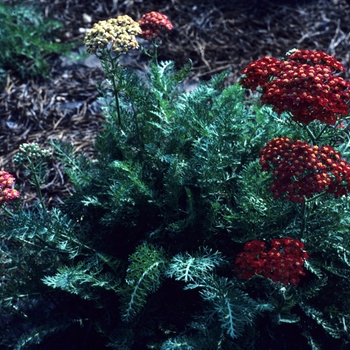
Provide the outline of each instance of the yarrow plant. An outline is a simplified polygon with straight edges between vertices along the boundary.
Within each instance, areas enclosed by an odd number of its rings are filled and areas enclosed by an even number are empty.
[[[6,204],[10,202],[15,199],[20,197],[20,193],[15,189],[13,187],[15,183],[15,179],[14,176],[5,171],[0,171],[0,205]]]
[[[248,65],[242,72],[243,76],[240,82],[244,87],[254,90],[260,86],[262,89],[261,101],[265,104],[272,105],[277,113],[290,112],[293,120],[307,125],[315,119],[327,124],[334,124],[340,119],[349,114],[349,107],[347,103],[350,99],[350,83],[334,74],[345,71],[344,66],[333,57],[325,53],[319,51],[303,50],[293,50],[287,55],[285,60],[280,60],[269,57],[264,57]]]
[[[46,160],[50,157],[52,153],[47,149],[41,149],[38,143],[32,142],[34,143],[25,143],[20,146],[18,151],[14,157],[14,163],[26,170],[26,174],[30,177],[30,181],[35,187],[40,200],[40,204],[45,212],[46,209],[41,189],[41,184],[45,181],[47,173],[47,165]]]
[[[137,22],[127,15],[123,15],[116,18],[112,18],[106,21],[100,21],[94,24],[93,28],[87,31],[84,41],[87,51],[96,55],[100,56],[110,51],[118,55],[118,56],[131,50],[138,49],[139,45],[136,39],[136,35],[142,34],[142,30]]]
[[[300,276],[305,276],[305,272],[303,266],[305,260],[309,257],[307,252],[304,249],[304,244],[297,239],[288,238],[272,239],[269,251],[265,241],[255,240],[245,243],[244,247],[244,251],[238,254],[235,262],[236,266],[235,270],[239,277],[245,279],[249,279],[257,275],[270,279],[274,282],[280,282],[286,285],[290,284],[297,285],[300,280]]]
[[[14,158],[14,162],[20,164],[26,164],[32,162],[38,162],[49,157],[52,153],[47,149],[41,149],[38,143],[32,142],[34,143],[25,143],[20,145],[19,150],[16,154]]]
[[[150,42],[152,46],[152,51],[149,51],[144,48],[141,49],[147,56],[151,57],[154,62],[158,65],[158,46],[157,39],[160,34],[171,30],[174,28],[172,24],[166,15],[153,11],[143,15],[138,22],[142,30],[142,37],[146,40]]]
[[[274,181],[270,188],[274,198],[284,197],[285,199],[302,203],[307,199],[311,198],[315,195],[322,193],[326,193],[333,194],[336,199],[344,195],[348,195],[350,188],[350,164],[341,156],[340,152],[329,146],[311,146],[307,143],[299,140],[293,141],[287,137],[283,137],[270,140],[260,152],[260,162],[262,171],[272,172]]]
[[[350,165],[339,152],[327,145],[321,146],[317,145],[318,140],[329,124],[333,125],[346,117],[349,113],[348,103],[350,96],[350,83],[333,73],[344,71],[344,66],[333,57],[322,52],[306,50],[291,50],[283,61],[268,57],[263,58],[248,65],[243,71],[242,86],[254,89],[262,87],[261,102],[273,106],[277,113],[288,112],[291,116],[292,120],[306,125],[314,121],[318,121],[327,125],[317,136],[306,126],[313,145],[300,140],[294,141],[287,137],[280,137],[268,142],[260,153],[260,162],[263,171],[273,172],[274,182],[271,187],[275,199],[284,196],[287,200],[302,202],[316,194],[325,193],[333,194],[336,199],[348,193],[350,187],[348,186]]]
[[[44,9],[39,2],[5,1],[1,1],[0,6],[0,22],[7,24],[1,27],[0,44],[2,48],[0,52],[0,89],[6,82],[6,72],[10,70],[15,72],[23,78],[27,78],[37,76],[48,77],[51,68],[49,62],[48,57],[53,54],[71,54],[72,48],[81,45],[77,42],[68,44],[59,40],[63,24],[50,18],[44,14]]]
[[[136,22],[126,15],[99,22],[85,36],[86,49],[99,58],[108,78],[100,87],[104,102],[105,123],[95,142],[96,154],[95,160],[80,154],[71,146],[52,140],[53,158],[64,165],[72,195],[58,208],[47,208],[40,190],[47,174],[46,161],[51,152],[34,143],[21,145],[14,162],[23,167],[37,190],[41,204],[9,212],[4,204],[0,215],[1,319],[0,346],[24,350],[41,343],[43,348],[51,348],[57,338],[65,339],[62,348],[83,348],[90,339],[92,348],[135,349],[260,349],[321,349],[319,342],[329,348],[346,349],[349,343],[350,310],[350,222],[349,173],[347,131],[348,82],[337,76],[344,68],[335,58],[318,51],[292,50],[281,60],[267,57],[252,63],[245,69],[239,84],[224,86],[230,72],[224,72],[187,93],[181,84],[190,74],[190,64],[176,70],[174,62],[158,62],[157,50],[160,32],[171,30],[173,26],[165,15],[151,11]],[[141,36],[153,45],[147,70],[142,74],[123,65],[121,56],[138,47],[145,52],[149,44]],[[0,188],[13,189],[14,178],[6,173],[0,173]],[[261,92],[259,100],[247,100],[245,87]]]
[[[139,45],[136,36],[142,34],[142,30],[137,22],[127,15],[123,15],[113,18],[106,21],[100,21],[94,24],[93,28],[86,33],[84,40],[87,51],[95,55],[99,58],[104,69],[113,86],[115,103],[117,111],[119,126],[121,126],[121,119],[119,102],[120,82],[117,71],[119,59],[121,55],[126,53],[131,50],[138,49]]]
[[[150,40],[154,39],[160,35],[164,31],[169,31],[173,29],[173,25],[172,24],[166,15],[153,11],[148,13],[144,14],[138,22],[142,30],[142,35],[145,40]]]

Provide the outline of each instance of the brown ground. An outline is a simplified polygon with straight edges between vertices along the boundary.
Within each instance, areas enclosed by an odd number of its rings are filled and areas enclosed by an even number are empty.
[[[166,14],[174,25],[174,30],[164,37],[160,50],[161,60],[173,60],[180,65],[186,63],[190,57],[194,63],[194,68],[190,83],[203,79],[209,79],[212,75],[231,68],[230,84],[235,82],[244,66],[250,62],[264,55],[280,57],[293,48],[320,50],[333,55],[350,69],[350,6],[346,0],[316,0],[312,1],[280,0],[271,1],[263,0],[160,0],[156,1],[138,0],[114,0],[104,1],[90,0],[35,0],[42,4],[46,15],[60,20],[66,25],[61,40],[69,42],[83,39],[85,30],[91,27],[94,22],[122,14],[127,14],[137,21],[145,12],[156,11]],[[26,203],[31,203],[34,195],[22,189],[29,186],[23,174],[14,168],[12,158],[21,143],[36,141],[42,145],[48,145],[50,139],[61,139],[74,144],[76,148],[93,156],[93,141],[101,127],[103,116],[97,102],[97,83],[105,76],[92,57],[81,61],[76,61],[61,57],[50,57],[52,75],[50,79],[22,81],[10,71],[6,88],[0,95],[0,169],[16,173],[21,190]],[[50,165],[50,183],[44,190],[47,201],[53,204],[59,203],[63,196],[70,193],[70,187],[62,173],[62,168],[58,161],[53,160]],[[126,58],[125,63],[141,70],[144,65],[144,58],[137,54]],[[348,70],[346,77],[350,79]]]

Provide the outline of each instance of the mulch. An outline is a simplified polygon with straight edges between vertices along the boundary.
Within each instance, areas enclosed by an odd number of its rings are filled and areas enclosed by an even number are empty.
[[[37,0],[41,5],[46,16],[57,19],[65,24],[59,39],[64,42],[82,41],[85,33],[95,22],[126,13],[137,21],[145,12],[156,11],[166,14],[174,25],[174,30],[163,37],[160,49],[160,60],[174,60],[179,67],[191,59],[195,66],[187,84],[194,84],[199,80],[206,80],[228,68],[232,71],[226,83],[231,84],[238,80],[241,71],[248,63],[265,55],[281,58],[289,50],[295,48],[319,50],[333,55],[346,66],[345,78],[349,78],[350,58],[350,5],[344,0],[286,1],[250,0],[203,0],[158,0],[156,5],[146,0],[103,1],[67,0]],[[28,142],[37,142],[44,147],[49,147],[50,140],[56,139],[71,143],[82,152],[94,158],[93,141],[101,130],[104,118],[98,101],[99,93],[97,89],[98,82],[103,81],[104,74],[98,63],[92,56],[80,60],[59,56],[50,56],[49,60],[51,68],[51,77],[46,79],[33,78],[25,81],[9,70],[6,87],[0,94],[0,169],[15,173],[25,205],[29,206],[36,201],[35,194],[31,192],[25,173],[14,166],[12,159],[20,144]],[[63,173],[62,166],[58,160],[52,159],[49,165],[49,183],[42,189],[49,205],[57,205],[74,190]],[[124,57],[124,64],[139,70],[145,69],[145,58],[138,52]],[[72,54],[82,53],[81,43]],[[14,1],[3,1],[10,4]]]

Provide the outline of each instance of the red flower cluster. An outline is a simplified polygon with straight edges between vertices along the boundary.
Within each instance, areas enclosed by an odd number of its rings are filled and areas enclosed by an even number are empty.
[[[173,25],[169,20],[167,16],[154,11],[149,13],[144,14],[138,22],[142,30],[142,35],[145,40],[150,40],[155,38],[163,31],[167,30],[169,31],[173,29]]]
[[[274,75],[280,71],[280,66],[282,62],[272,57],[265,56],[260,59],[249,64],[242,72],[243,76],[240,83],[243,87],[253,89],[251,90],[256,90],[258,86],[265,87],[270,83]]]
[[[260,163],[263,171],[273,171],[274,181],[270,188],[275,199],[283,196],[290,201],[304,202],[304,197],[309,198],[318,193],[325,192],[333,194],[336,199],[343,195],[347,195],[350,190],[350,164],[343,159],[340,153],[329,146],[311,146],[305,142],[299,140],[293,141],[289,137],[275,138],[267,143],[265,147],[260,151]]]
[[[263,93],[260,100],[264,103],[272,105],[277,113],[288,111],[292,113],[292,119],[302,123],[307,124],[314,120],[319,120],[327,124],[333,124],[342,117],[349,115],[349,107],[347,104],[350,98],[350,82],[346,82],[343,78],[334,75],[333,72],[345,71],[344,66],[333,57],[323,52],[307,50],[296,50],[283,61],[268,57],[264,57],[250,64],[242,71],[243,77],[239,83],[243,86],[254,90],[260,85],[263,89]]]
[[[235,270],[239,277],[246,279],[249,279],[255,275],[260,275],[265,278],[269,278],[274,282],[280,282],[286,285],[290,284],[297,285],[300,280],[300,275],[305,275],[303,265],[305,260],[309,257],[307,252],[304,249],[304,245],[300,240],[289,238],[284,238],[280,239],[272,239],[269,252],[265,242],[258,240],[254,240],[246,243],[243,252],[239,253],[235,261],[236,266]]]
[[[12,188],[15,182],[15,178],[10,174],[4,171],[0,171],[0,204],[5,203],[7,203],[12,200],[20,197],[20,193],[16,190]]]

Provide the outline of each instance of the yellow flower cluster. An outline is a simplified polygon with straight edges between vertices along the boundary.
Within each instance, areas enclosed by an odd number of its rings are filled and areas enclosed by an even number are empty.
[[[102,51],[106,50],[110,50],[119,55],[133,49],[138,49],[139,46],[135,36],[135,35],[143,33],[138,23],[127,15],[123,15],[116,18],[112,18],[106,21],[100,21],[94,24],[94,26],[87,32],[84,40],[88,53],[98,54]]]

